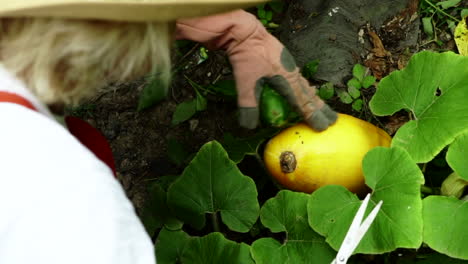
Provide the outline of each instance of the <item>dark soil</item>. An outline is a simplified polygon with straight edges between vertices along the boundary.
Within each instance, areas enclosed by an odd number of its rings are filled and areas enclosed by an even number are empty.
[[[166,100],[144,111],[138,112],[137,108],[140,92],[146,84],[144,80],[139,80],[129,83],[119,85],[81,106],[72,110],[72,114],[80,116],[101,131],[111,144],[115,159],[118,179],[122,184],[128,196],[139,212],[143,206],[145,201],[147,181],[166,175],[176,175],[181,173],[182,168],[171,162],[167,155],[168,147],[168,139],[173,139],[184,145],[186,152],[195,153],[205,143],[212,140],[222,140],[223,134],[228,131],[235,134],[246,133],[243,129],[239,128],[237,121],[236,105],[234,101],[221,98],[209,98],[208,109],[199,113],[189,120],[173,127],[171,123],[173,114],[177,105],[182,102],[194,98],[195,94],[193,89],[185,79],[184,75],[202,86],[212,83],[217,79],[229,77],[230,69],[222,52],[210,52],[208,60],[197,66],[189,67],[180,74],[174,76],[170,94]],[[186,54],[187,66],[197,59],[190,54]]]

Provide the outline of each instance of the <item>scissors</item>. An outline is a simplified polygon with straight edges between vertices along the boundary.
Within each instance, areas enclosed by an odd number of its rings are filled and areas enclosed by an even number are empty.
[[[370,198],[370,194],[368,194],[363,201],[355,216],[345,237],[340,248],[336,257],[330,264],[346,264],[348,259],[350,258],[354,251],[374,220],[382,205],[383,201],[379,201],[375,208],[371,212],[366,219],[362,222],[363,217],[365,212]]]

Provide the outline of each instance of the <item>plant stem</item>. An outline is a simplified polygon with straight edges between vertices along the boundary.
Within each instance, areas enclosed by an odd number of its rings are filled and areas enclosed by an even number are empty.
[[[434,193],[432,189],[432,188],[422,185],[421,188],[421,192],[425,194],[432,194]]]
[[[426,172],[427,164],[428,163],[424,163],[422,169],[421,170],[423,174]]]
[[[255,159],[256,159],[260,166],[264,171],[268,173],[268,170],[266,168],[262,158],[257,152],[255,155]]]
[[[211,215],[213,227],[213,230],[216,232],[220,232],[220,227],[218,217],[218,213],[216,212],[212,214]]]
[[[460,22],[460,20],[448,14],[444,11],[432,3],[428,0],[426,0],[424,1],[439,12],[450,18],[455,21]]]

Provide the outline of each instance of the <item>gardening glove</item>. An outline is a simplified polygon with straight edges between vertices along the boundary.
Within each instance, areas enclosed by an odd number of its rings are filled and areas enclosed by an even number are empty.
[[[337,114],[317,96],[315,87],[309,85],[308,81],[302,77],[300,70],[296,65],[295,60],[286,48],[273,36],[263,26],[253,15],[242,10],[205,17],[190,19],[177,20],[176,39],[187,39],[202,43],[209,49],[222,49],[226,51],[233,69],[238,91],[238,104],[240,108],[240,125],[247,128],[256,128],[259,122],[259,99],[264,85],[268,84],[286,98],[298,113],[302,114],[306,123],[319,132],[323,130],[336,121]]]

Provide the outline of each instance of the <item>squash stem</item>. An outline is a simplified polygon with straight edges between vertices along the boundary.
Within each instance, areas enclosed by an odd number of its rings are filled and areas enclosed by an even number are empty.
[[[295,156],[293,152],[289,151],[284,151],[286,152],[281,153],[280,158],[280,166],[283,173],[292,173],[296,169],[297,161]]]
[[[218,214],[219,213],[215,212],[212,214],[211,215],[213,227],[214,232],[220,232],[220,227],[218,218]]]

